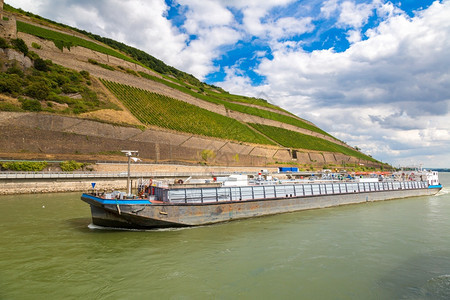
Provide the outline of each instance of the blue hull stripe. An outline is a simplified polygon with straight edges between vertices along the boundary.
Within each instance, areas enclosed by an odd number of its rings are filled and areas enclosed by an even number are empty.
[[[153,204],[148,200],[122,200],[108,199],[104,199],[92,196],[84,193],[82,197],[88,198],[98,202],[102,204],[113,204],[128,205],[143,204],[147,204],[145,205]]]
[[[427,187],[431,189],[432,188],[442,188],[442,185],[431,185]]]

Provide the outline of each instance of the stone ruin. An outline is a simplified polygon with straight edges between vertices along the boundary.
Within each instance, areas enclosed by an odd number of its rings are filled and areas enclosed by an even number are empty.
[[[14,16],[13,15],[9,15],[5,16],[3,8],[4,4],[4,0],[0,0],[0,37],[8,39],[13,39],[17,38],[17,31],[16,20]]]

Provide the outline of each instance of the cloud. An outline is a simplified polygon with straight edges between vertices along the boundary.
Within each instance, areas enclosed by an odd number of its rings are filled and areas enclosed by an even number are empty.
[[[362,27],[363,25],[367,23],[368,19],[373,13],[374,3],[370,4],[360,3],[362,4],[356,4],[350,1],[344,1],[340,6],[340,12],[338,20],[338,25],[345,27],[349,27],[358,29]]]
[[[426,152],[428,147],[436,147],[442,150],[450,148],[449,124],[450,90],[450,57],[448,53],[450,46],[450,1],[436,1],[427,9],[418,12],[412,18],[389,5],[378,6],[384,13],[385,19],[377,27],[370,29],[366,32],[367,39],[362,41],[355,38],[355,42],[344,52],[336,52],[332,49],[308,51],[303,50],[300,44],[282,42],[272,46],[273,59],[264,58],[255,71],[267,79],[263,86],[252,87],[248,80],[234,81],[237,73],[229,73],[224,86],[234,91],[256,97],[262,91],[278,104],[311,121],[340,138],[360,147],[369,154],[375,154],[385,160],[400,161],[401,155],[409,155],[408,148],[418,151]],[[329,16],[337,12],[336,1],[328,1],[322,10],[322,14]],[[346,23],[357,27],[364,23],[364,17],[353,20],[348,19]],[[448,156],[445,163],[450,164]]]

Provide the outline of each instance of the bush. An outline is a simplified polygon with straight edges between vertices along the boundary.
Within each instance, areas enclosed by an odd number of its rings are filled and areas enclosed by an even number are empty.
[[[41,45],[38,44],[34,42],[32,42],[32,47],[36,49],[41,49]]]
[[[62,88],[62,92],[66,94],[72,94],[80,92],[80,91],[79,87],[68,83],[66,83],[60,88]]]
[[[80,163],[73,160],[69,161],[64,161],[60,163],[61,170],[65,172],[71,172],[82,168],[87,164],[83,163]]]
[[[22,111],[19,107],[11,103],[7,102],[0,102],[0,111],[4,111],[13,112]]]
[[[17,171],[41,171],[47,166],[47,162],[6,162],[8,163],[3,163],[1,164],[2,168],[6,170]]]
[[[16,65],[18,64],[14,64],[14,65],[8,68],[6,72],[8,74],[16,74],[20,77],[24,77],[24,72]]]
[[[19,39],[15,39],[11,40],[11,42],[14,48],[21,52],[25,55],[27,55],[29,50],[27,45],[26,44],[22,39],[18,38]]]
[[[0,48],[7,48],[9,47],[7,42],[4,38],[0,38]]]
[[[86,79],[90,79],[90,73],[87,71],[83,70],[79,72],[81,76],[82,76]]]
[[[44,60],[40,58],[39,58],[34,61],[34,68],[40,71],[46,72],[49,71],[49,68]]]
[[[40,101],[33,99],[26,99],[22,101],[22,105],[21,106],[23,110],[32,111],[33,111],[37,112],[42,110],[42,106],[40,102]]]
[[[21,92],[22,88],[22,80],[19,75],[15,74],[10,74],[0,73],[0,92],[3,93],[17,94]]]
[[[25,94],[33,98],[40,100],[46,99],[49,96],[50,90],[46,83],[41,81],[39,82],[35,82],[28,86],[25,90]]]
[[[34,61],[35,60],[40,58],[38,54],[33,51],[29,51],[27,56],[32,60]]]

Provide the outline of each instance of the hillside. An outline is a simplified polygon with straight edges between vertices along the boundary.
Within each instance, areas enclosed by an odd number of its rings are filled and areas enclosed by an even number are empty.
[[[347,145],[311,123],[265,100],[230,94],[220,88],[203,83],[192,76],[167,65],[150,55],[132,47],[48,20],[6,5],[1,26],[0,59],[2,70],[0,74],[0,123],[3,139],[8,141],[7,145],[0,146],[0,157],[41,157],[46,154],[56,157],[75,155],[82,161],[93,155],[107,154],[107,159],[115,159],[122,149],[131,148],[140,150],[142,158],[152,161],[176,161],[205,164],[262,166],[284,164],[297,165],[304,169],[336,167],[352,167],[358,169],[381,167],[381,163]],[[55,126],[56,123],[73,124],[72,127]]]

